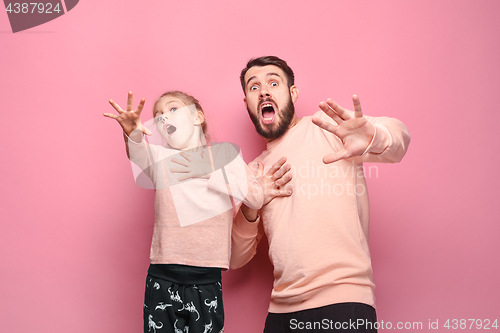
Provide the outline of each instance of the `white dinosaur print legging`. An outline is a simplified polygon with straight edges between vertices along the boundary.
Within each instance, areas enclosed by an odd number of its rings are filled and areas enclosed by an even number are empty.
[[[214,283],[204,284],[181,284],[152,276],[148,274],[146,282],[144,309],[144,333],[216,333],[223,332],[224,324],[224,312],[222,298],[222,286],[220,281]]]

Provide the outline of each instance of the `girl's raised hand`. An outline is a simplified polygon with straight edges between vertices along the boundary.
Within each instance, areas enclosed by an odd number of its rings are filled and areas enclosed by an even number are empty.
[[[147,135],[152,135],[151,131],[145,127],[142,123],[140,119],[140,115],[144,106],[145,100],[143,97],[135,110],[133,110],[133,93],[130,91],[128,94],[127,106],[127,110],[122,110],[122,108],[112,100],[110,98],[109,102],[112,106],[118,113],[118,115],[109,113],[102,114],[106,117],[114,119],[119,123],[125,133],[130,136],[132,132],[136,129],[143,133]]]

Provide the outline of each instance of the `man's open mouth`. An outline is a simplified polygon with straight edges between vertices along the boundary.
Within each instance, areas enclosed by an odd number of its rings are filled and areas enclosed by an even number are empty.
[[[260,107],[260,109],[262,120],[264,124],[269,124],[273,122],[276,114],[275,109],[273,103],[269,102],[263,102]]]
[[[170,135],[176,131],[176,127],[172,125],[170,125],[170,124],[166,126],[166,130],[168,135]]]

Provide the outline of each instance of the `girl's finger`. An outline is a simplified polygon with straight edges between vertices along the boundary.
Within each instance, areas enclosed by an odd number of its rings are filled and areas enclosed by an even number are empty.
[[[133,111],[133,95],[132,91],[129,91],[127,101],[127,111]]]
[[[142,98],[136,110],[136,111],[139,115],[142,111],[145,103],[145,98]]]
[[[120,114],[124,112],[119,105],[114,102],[114,101],[110,99],[109,102],[116,111]]]
[[[142,131],[144,134],[149,136],[152,135],[152,132],[147,128],[143,125],[142,126]]]
[[[106,117],[114,119],[117,119],[118,117],[117,115],[106,113],[102,114]]]

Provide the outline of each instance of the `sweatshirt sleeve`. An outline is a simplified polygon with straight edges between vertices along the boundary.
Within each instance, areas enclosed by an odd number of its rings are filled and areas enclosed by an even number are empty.
[[[367,120],[375,126],[375,133],[370,143],[361,156],[355,157],[349,159],[358,162],[369,162],[392,163],[400,162],[406,153],[411,139],[408,129],[400,120],[394,118],[384,117],[376,117],[364,116]],[[331,143],[333,147],[339,147],[340,139],[330,132],[323,130],[328,139]],[[320,110],[320,115],[321,119],[327,121],[336,125],[336,123]]]
[[[256,253],[257,246],[263,235],[264,231],[259,216],[255,222],[249,222],[240,210],[237,214],[233,223],[231,239],[231,249],[230,268],[234,269],[242,267],[250,261]]]
[[[144,136],[141,137],[142,141],[138,142],[133,140],[124,133],[124,138],[126,143],[127,155],[130,160],[136,184],[142,188],[155,189],[159,186],[157,183],[155,172],[156,163],[158,163],[158,152],[156,146],[148,144],[144,138]]]
[[[236,206],[238,206],[242,203],[248,207],[254,209],[261,209],[264,198],[262,189],[260,185],[257,181],[239,153],[231,144],[225,143],[219,145],[218,149],[214,149],[213,160],[215,170],[210,176],[208,183],[208,187],[216,191],[223,193],[227,193],[228,184]]]

